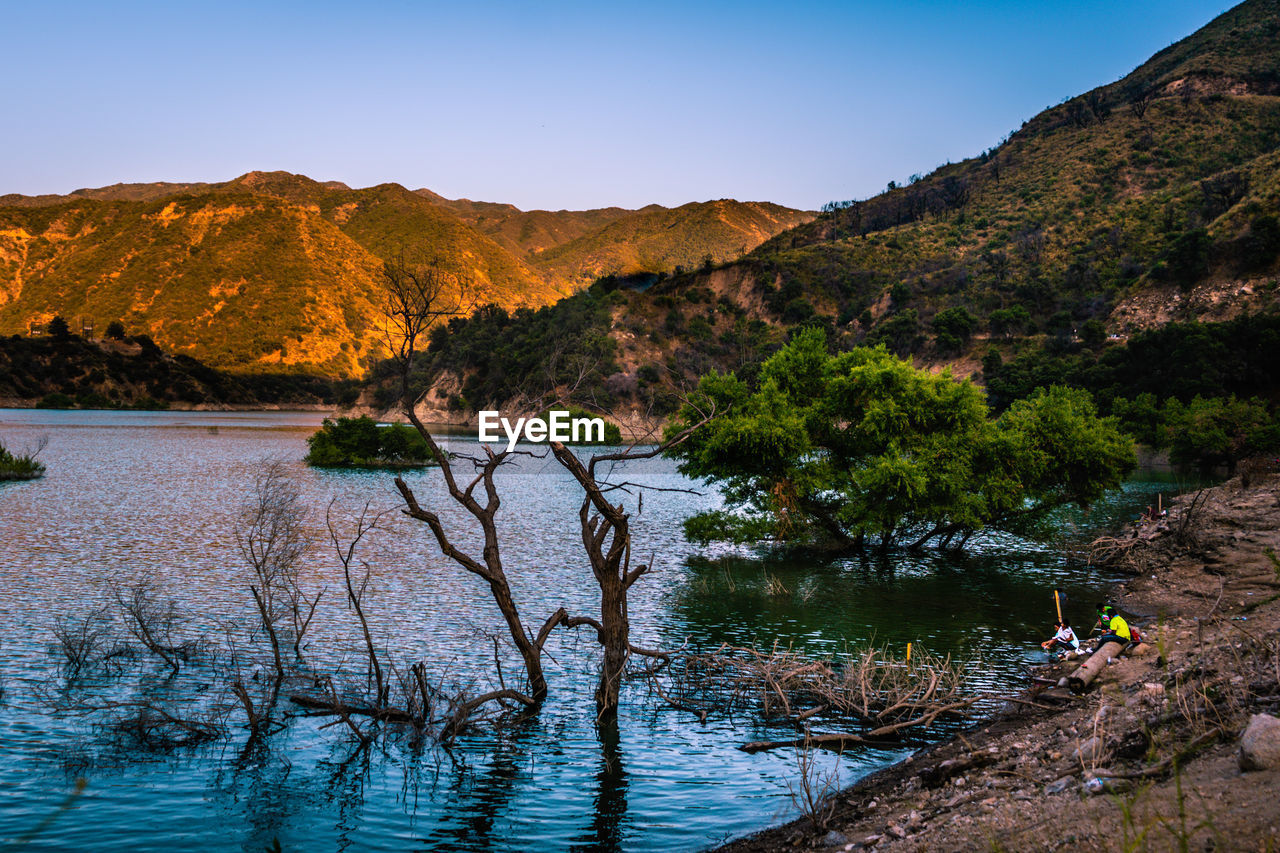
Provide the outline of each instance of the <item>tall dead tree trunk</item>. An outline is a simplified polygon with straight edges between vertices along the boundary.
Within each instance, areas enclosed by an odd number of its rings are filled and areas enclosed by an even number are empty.
[[[484,580],[488,585],[493,599],[503,617],[513,642],[524,663],[529,686],[529,695],[537,703],[544,702],[548,690],[541,659],[544,644],[551,631],[569,618],[563,607],[550,615],[536,635],[531,636],[523,624],[506,575],[501,556],[496,520],[501,501],[494,482],[494,473],[512,455],[505,451],[496,453],[485,447],[485,458],[473,460],[478,470],[474,478],[464,486],[457,480],[450,457],[437,443],[411,406],[405,406],[405,414],[427,443],[442,472],[450,497],[467,510],[480,525],[484,545],[479,559],[462,551],[452,543],[438,515],[420,504],[411,488],[399,476],[394,481],[406,504],[405,514],[428,525],[442,553],[461,567]],[[483,504],[476,496],[477,488],[482,488],[485,498]]]
[[[652,567],[648,564],[630,565],[631,542],[630,517],[621,503],[612,504],[605,492],[623,488],[628,484],[602,484],[596,474],[597,465],[653,458],[682,442],[713,417],[713,412],[695,424],[662,443],[641,449],[634,445],[620,452],[592,455],[585,464],[561,442],[551,442],[552,451],[558,461],[578,482],[585,492],[579,511],[581,538],[600,592],[601,608],[599,621],[584,617],[566,617],[562,624],[567,626],[588,625],[594,628],[604,651],[595,697],[598,719],[607,720],[616,717],[621,684],[630,655],[638,651],[629,641],[628,592],[632,585]]]
[[[606,719],[616,716],[620,687],[629,655],[629,619],[627,605],[627,591],[649,568],[643,564],[629,569],[630,543],[629,517],[621,504],[614,505],[606,497],[594,474],[597,458],[593,457],[586,466],[564,445],[557,442],[551,445],[556,458],[578,481],[586,493],[579,511],[582,541],[600,592],[601,608],[599,622],[579,616],[573,623],[593,626],[603,650],[603,658],[595,698],[598,718]]]
[[[386,338],[400,374],[400,404],[403,413],[426,442],[442,472],[449,495],[480,524],[484,542],[480,557],[465,553],[452,543],[437,513],[421,505],[409,486],[399,477],[394,481],[406,504],[405,514],[428,525],[444,555],[487,583],[525,666],[530,696],[536,704],[546,700],[547,686],[541,663],[542,647],[551,630],[566,617],[562,608],[549,617],[535,637],[530,635],[522,622],[503,567],[495,517],[501,505],[493,474],[512,454],[505,452],[495,453],[486,447],[484,458],[471,458],[477,474],[466,484],[459,483],[450,456],[437,443],[416,413],[417,396],[411,391],[411,378],[419,343],[436,323],[469,313],[474,304],[469,283],[442,272],[429,262],[409,260],[403,252],[384,265]],[[477,488],[483,491],[483,501],[477,497]]]

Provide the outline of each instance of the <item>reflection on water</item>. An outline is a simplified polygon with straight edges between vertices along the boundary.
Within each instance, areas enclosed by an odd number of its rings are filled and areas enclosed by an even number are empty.
[[[318,720],[298,719],[266,747],[246,747],[238,730],[231,744],[174,754],[111,754],[76,719],[49,715],[39,692],[56,678],[48,652],[52,619],[108,601],[107,579],[153,570],[206,630],[227,619],[241,626],[251,604],[232,534],[234,519],[261,459],[286,459],[312,508],[311,531],[323,545],[325,507],[346,518],[371,500],[374,510],[398,505],[389,476],[375,472],[318,472],[301,465],[306,438],[322,417],[312,413],[0,412],[0,440],[17,447],[47,433],[44,480],[0,485],[0,673],[5,691],[0,726],[0,838],[14,838],[54,811],[76,775],[86,775],[90,787],[72,813],[38,838],[31,849],[163,850],[176,847],[261,850],[278,838],[285,849],[693,850],[793,815],[785,781],[796,773],[793,754],[741,754],[735,746],[762,731],[725,717],[700,724],[685,715],[653,706],[638,686],[627,691],[618,728],[597,730],[592,702],[594,641],[562,632],[548,646],[552,698],[539,718],[496,733],[475,729],[451,755],[394,741],[361,750]],[[717,500],[650,490],[633,528],[638,553],[657,554],[657,571],[633,588],[630,608],[635,640],[645,645],[783,644],[825,654],[848,644],[923,642],[934,651],[982,661],[980,684],[995,691],[1017,684],[1053,620],[1052,589],[1066,591],[1069,611],[1082,626],[1109,581],[1063,551],[1112,519],[1135,514],[1156,491],[1175,491],[1178,482],[1139,480],[1088,514],[1064,513],[1033,542],[1004,538],[957,557],[923,555],[886,563],[869,560],[760,559],[743,550],[693,548],[680,536],[681,519]],[[503,627],[481,584],[437,555],[426,532],[393,512],[365,555],[376,569],[369,609],[378,644],[397,662],[426,659],[436,678],[479,690],[490,682],[492,647],[486,635]],[[577,486],[549,459],[526,459],[499,477],[504,502],[500,520],[509,574],[526,623],[538,624],[560,604],[579,614],[599,608],[577,537]],[[358,634],[337,590],[339,567],[330,550],[319,546],[306,559],[305,581],[329,587],[313,629],[311,656],[333,661],[358,649]],[[434,471],[406,474],[419,497],[439,511],[460,545],[476,546],[479,531],[447,499]],[[903,751],[875,749],[820,760],[850,781],[901,756]],[[688,486],[667,460],[632,465],[626,478],[653,487]]]

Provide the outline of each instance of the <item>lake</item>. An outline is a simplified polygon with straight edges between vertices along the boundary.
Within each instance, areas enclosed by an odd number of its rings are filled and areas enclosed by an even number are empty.
[[[434,676],[478,689],[493,682],[493,634],[503,626],[483,584],[438,554],[428,530],[397,513],[398,496],[387,473],[310,470],[301,462],[317,413],[211,413],[0,410],[0,442],[17,451],[48,435],[44,479],[0,486],[0,839],[15,839],[54,816],[26,850],[265,850],[277,839],[285,850],[697,850],[795,816],[788,785],[798,774],[794,750],[748,755],[735,748],[744,741],[789,734],[721,714],[704,723],[654,701],[640,683],[624,689],[617,741],[599,738],[594,723],[594,638],[560,630],[548,646],[549,703],[535,720],[502,730],[473,729],[450,754],[389,739],[363,751],[320,718],[297,718],[264,749],[244,750],[245,733],[233,725],[231,742],[172,752],[121,749],[80,716],[49,711],[72,691],[59,674],[51,629],[59,615],[78,615],[111,602],[110,582],[150,572],[188,616],[188,632],[232,630],[248,645],[253,604],[234,533],[238,513],[264,460],[282,460],[302,485],[315,541],[302,573],[310,585],[327,587],[311,637],[313,658],[333,664],[358,653],[359,630],[341,595],[341,571],[325,532],[326,509],[341,527],[364,507],[392,511],[361,552],[374,576],[366,606],[377,641],[396,662],[426,661]],[[778,643],[817,653],[873,641],[901,648],[909,641],[974,662],[981,690],[1010,691],[1026,683],[1022,665],[1042,659],[1037,642],[1052,633],[1054,586],[1066,592],[1074,623],[1087,631],[1093,606],[1113,582],[1063,550],[1179,487],[1171,477],[1139,476],[1090,512],[1061,512],[1039,542],[1004,536],[957,558],[925,555],[884,563],[847,559],[824,565],[684,542],[680,522],[695,511],[719,505],[714,492],[684,479],[669,460],[632,463],[624,478],[648,488],[633,527],[636,555],[654,555],[655,571],[631,588],[633,643],[666,648]],[[578,536],[579,488],[553,459],[523,458],[498,476],[505,563],[525,623],[540,624],[556,607],[598,616],[598,601]],[[405,474],[422,502],[438,510],[460,546],[476,543],[475,531],[444,493],[437,470]],[[907,754],[906,747],[821,755],[821,769],[848,783]],[[85,792],[64,814],[58,811],[78,777],[86,780]],[[475,449],[465,436],[441,439],[453,450]],[[700,496],[660,490],[698,488]]]

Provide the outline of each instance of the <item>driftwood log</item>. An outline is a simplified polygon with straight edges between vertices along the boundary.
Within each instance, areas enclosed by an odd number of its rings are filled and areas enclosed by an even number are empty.
[[[1097,677],[1105,668],[1109,659],[1119,656],[1124,647],[1120,642],[1108,642],[1100,647],[1082,664],[1073,672],[1060,680],[1058,686],[1068,688],[1076,693],[1083,692]]]

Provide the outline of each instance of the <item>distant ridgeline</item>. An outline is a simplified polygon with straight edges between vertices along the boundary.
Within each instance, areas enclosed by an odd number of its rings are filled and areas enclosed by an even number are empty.
[[[677,407],[678,391],[715,369],[753,382],[761,363],[803,328],[822,328],[833,352],[874,344],[927,365],[951,364],[958,375],[977,376],[984,365],[995,405],[1001,409],[1048,381],[1078,382],[1104,398],[1186,394],[1189,388],[1274,399],[1255,359],[1245,361],[1249,378],[1236,380],[1210,347],[1189,355],[1181,345],[1151,349],[1147,330],[1200,321],[1170,335],[1217,341],[1227,360],[1235,331],[1266,328],[1280,304],[1280,0],[1247,0],[1117,81],[1044,110],[988,152],[904,181],[867,200],[830,203],[817,218],[776,234],[736,261],[712,261],[642,283],[604,275],[588,289],[544,308],[510,311],[492,305],[435,333],[415,380],[432,405],[461,412],[501,407],[505,401],[573,386],[595,409],[668,416]],[[1226,381],[1168,386],[1185,357]],[[372,370],[373,393],[386,402],[394,396],[388,366]],[[1248,315],[1242,326],[1215,326]]]
[[[449,282],[466,282],[469,296],[513,310],[548,305],[606,275],[652,277],[734,258],[814,214],[765,203],[725,200],[691,203],[672,210],[654,205],[641,210],[521,211],[510,205],[454,200],[392,184],[357,189],[283,172],[253,172],[219,184],[135,184],[80,190],[66,196],[0,196],[0,334],[23,333],[57,315],[101,328],[114,319],[150,337],[166,351],[187,354],[217,368],[239,372],[294,372],[354,377],[388,354],[383,333],[384,263],[404,257],[431,263]]]
[[[188,356],[166,354],[144,335],[96,341],[65,333],[38,337],[0,337],[0,399],[51,408],[133,408],[150,409],[201,405],[244,405],[335,404],[355,401],[356,389],[327,378],[293,374],[233,375],[205,365]]]

